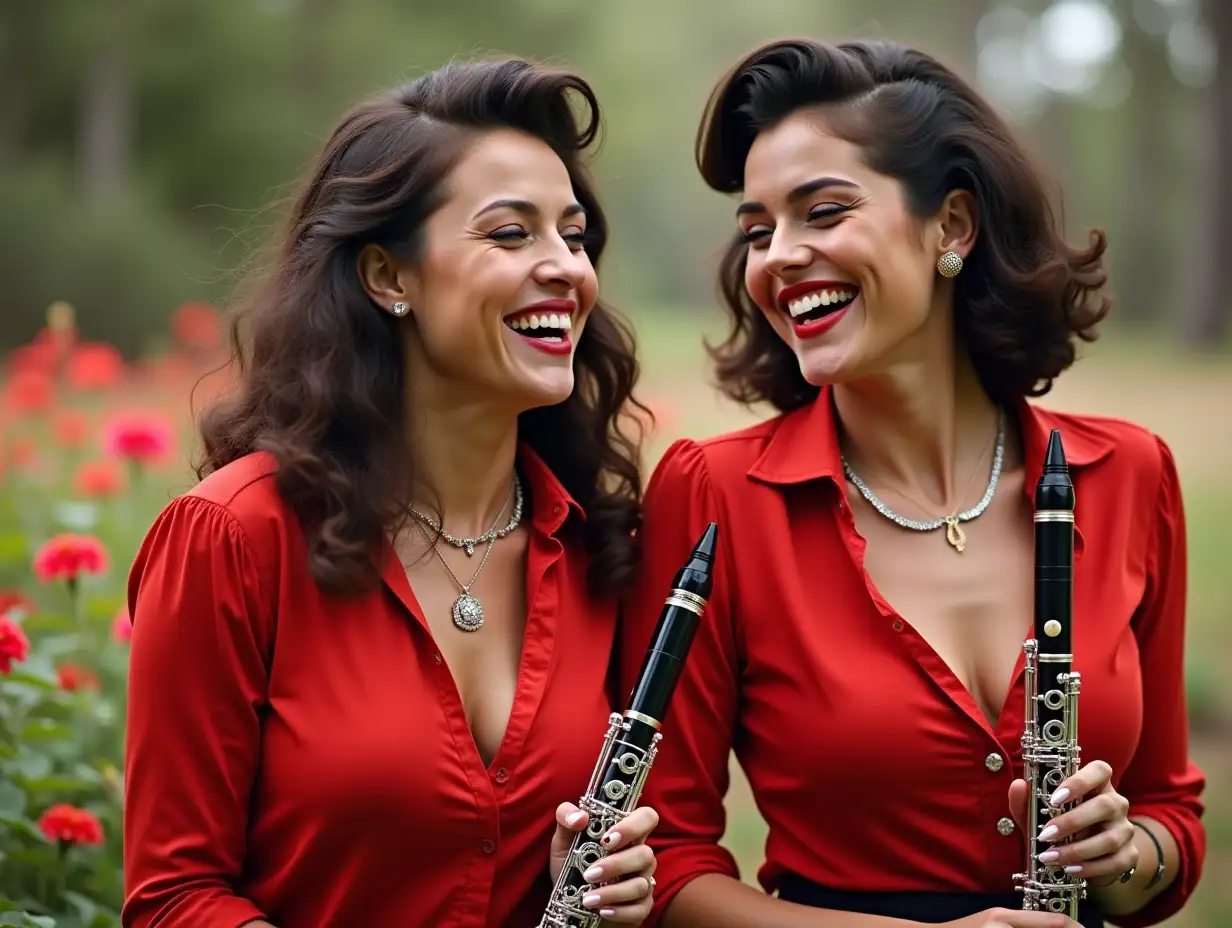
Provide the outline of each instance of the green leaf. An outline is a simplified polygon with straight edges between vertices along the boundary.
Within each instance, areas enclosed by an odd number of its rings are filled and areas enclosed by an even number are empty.
[[[32,664],[13,669],[5,678],[6,685],[15,683],[30,687],[55,690],[59,688],[58,678],[48,665]]]
[[[22,738],[27,741],[45,741],[71,738],[72,734],[68,729],[49,720],[37,719],[27,724],[22,731]]]
[[[89,923],[93,921],[98,913],[98,905],[93,901],[85,896],[70,890],[63,892],[63,897],[72,905],[83,923]]]
[[[23,912],[8,912],[0,915],[0,926],[14,926],[14,928],[56,928],[57,924],[56,919],[46,916],[38,916]]]
[[[0,817],[7,819],[16,819],[23,815],[26,809],[27,799],[26,793],[10,781],[0,781]]]
[[[50,758],[45,754],[26,752],[17,761],[7,766],[11,774],[22,777],[28,781],[41,779],[49,775],[52,766]]]

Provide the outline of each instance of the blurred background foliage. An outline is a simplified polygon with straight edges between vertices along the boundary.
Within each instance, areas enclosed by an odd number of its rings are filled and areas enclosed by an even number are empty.
[[[613,220],[614,240],[603,283],[608,294],[630,308],[699,306],[710,302],[712,258],[731,223],[729,202],[704,188],[692,164],[692,141],[705,96],[725,67],[760,40],[790,33],[821,37],[886,36],[923,45],[975,81],[1007,113],[1062,187],[1067,225],[1076,236],[1095,223],[1109,229],[1119,321],[1159,325],[1191,345],[1208,346],[1226,334],[1232,264],[1214,259],[1232,249],[1230,180],[1219,168],[1232,157],[1232,78],[1216,52],[1229,44],[1228,4],[1198,0],[866,0],[862,2],[642,0],[595,4],[548,0],[422,2],[314,0],[3,0],[0,17],[0,278],[5,280],[0,345],[17,343],[36,329],[50,301],[63,298],[79,308],[84,337],[109,339],[129,354],[143,348],[175,304],[187,298],[222,301],[234,282],[233,269],[276,220],[278,203],[342,112],[359,97],[452,59],[490,52],[522,53],[575,66],[594,82],[609,121],[597,169]]]

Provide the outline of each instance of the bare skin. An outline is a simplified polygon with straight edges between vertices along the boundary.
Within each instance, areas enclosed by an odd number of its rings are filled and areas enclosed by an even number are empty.
[[[929,520],[969,509],[983,496],[990,472],[998,410],[982,390],[969,358],[954,338],[953,283],[937,274],[936,261],[948,249],[966,257],[979,233],[973,198],[959,190],[948,197],[937,215],[921,219],[909,214],[897,181],[868,169],[855,146],[826,132],[824,111],[801,110],[758,135],[745,164],[745,205],[737,217],[749,244],[745,283],[750,296],[790,347],[810,384],[832,384],[842,448],[853,469],[892,510],[910,519]],[[1001,712],[1031,619],[1033,538],[1019,438],[1010,428],[996,497],[980,518],[962,524],[969,543],[960,556],[945,541],[942,534],[906,531],[883,517],[850,485],[847,494],[859,533],[867,540],[865,566],[882,595],[942,658],[992,725]],[[1154,846],[1125,819],[1128,803],[1111,788],[1107,765],[1095,760],[1061,785],[1086,800],[1057,820],[1064,834],[1082,832],[1086,844],[1072,854],[1086,866],[1090,893],[1108,913],[1136,912],[1175,878],[1178,851],[1170,833],[1156,823],[1152,829],[1163,845],[1169,873],[1157,888],[1144,889],[1154,870]],[[724,928],[753,924],[769,928],[905,928],[917,922],[802,907],[767,895],[726,876],[708,873],[685,885],[668,909],[663,923],[671,928]],[[792,285],[821,279],[858,286],[859,295],[839,321],[820,335],[800,337],[778,293]],[[952,928],[1077,928],[1077,923],[1057,914],[991,909],[947,924]],[[1006,806],[1023,826],[1024,782],[1014,781]],[[1137,864],[1134,880],[1121,885],[1116,876]]]

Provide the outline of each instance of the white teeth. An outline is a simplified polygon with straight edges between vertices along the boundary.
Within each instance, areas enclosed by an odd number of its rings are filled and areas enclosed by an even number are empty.
[[[828,290],[815,291],[789,303],[788,310],[793,317],[797,317],[819,307],[846,302],[854,299],[856,292],[843,289],[832,289]]]
[[[571,316],[567,314],[552,313],[550,314],[533,314],[521,316],[515,319],[507,320],[506,324],[517,331],[524,331],[538,329],[554,329],[566,331],[571,330],[572,324]],[[545,336],[545,339],[550,340],[553,336]]]

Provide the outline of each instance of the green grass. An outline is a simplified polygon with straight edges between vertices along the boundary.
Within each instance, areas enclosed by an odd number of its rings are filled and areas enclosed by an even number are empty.
[[[1232,356],[1228,352],[1193,357],[1152,333],[1113,333],[1082,349],[1082,358],[1042,402],[1053,407],[1118,416],[1136,421],[1156,431],[1168,442],[1177,459],[1187,511],[1189,550],[1189,606],[1187,616],[1187,680],[1192,722],[1191,741],[1193,756],[1208,774],[1206,818],[1209,847],[1204,879],[1187,910],[1166,923],[1171,928],[1225,928],[1232,923],[1232,881],[1221,878],[1232,875],[1232,800],[1226,788],[1232,781],[1232,684],[1225,668],[1232,660],[1232,586],[1228,581],[1226,563],[1232,535],[1232,492],[1226,478],[1232,471],[1232,439],[1225,398],[1232,399]],[[701,340],[721,334],[723,321],[717,309],[703,315],[656,308],[636,315],[644,376],[642,393],[661,420],[648,453],[652,462],[676,436],[701,437],[741,426],[764,416],[766,411],[749,412],[719,398],[711,387]],[[766,827],[753,804],[745,780],[733,762],[733,785],[727,800],[729,819],[724,843],[738,859],[744,879],[752,884],[762,859]]]

